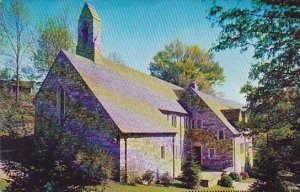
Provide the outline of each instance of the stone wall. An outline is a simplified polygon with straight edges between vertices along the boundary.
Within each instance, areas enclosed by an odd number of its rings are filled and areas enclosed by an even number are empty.
[[[214,142],[209,143],[214,143],[218,142],[218,131],[223,131],[226,140],[231,143],[226,152],[222,150],[217,149],[213,144],[211,145],[203,142],[204,138],[199,138],[197,143],[197,141],[192,143],[195,146],[201,147],[201,158],[202,156],[201,163],[202,167],[215,170],[222,170],[228,167],[233,167],[233,148],[232,141],[234,137],[232,133],[227,127],[216,115],[194,91],[190,87],[181,99],[180,102],[189,113],[190,115],[190,129],[197,130],[204,130],[214,135]],[[192,144],[188,140],[191,138],[186,137],[185,145],[186,149],[194,146],[187,146]],[[212,158],[209,154],[209,149],[215,149],[215,154]],[[191,126],[194,122],[195,126]]]
[[[65,113],[64,118],[61,124],[72,134],[76,136],[84,137],[88,143],[104,149],[108,152],[115,158],[117,166],[119,166],[120,145],[118,139],[119,135],[119,131],[99,101],[97,100],[73,67],[61,52],[57,59],[53,65],[34,101],[36,108],[36,132],[38,133],[40,128],[48,128],[49,122],[58,122],[57,92],[60,86],[65,90]]]
[[[157,176],[167,172],[172,176],[173,174],[173,137],[175,136],[169,135],[161,135],[149,136],[146,135],[142,136],[138,136],[134,137],[122,138],[120,142],[120,161],[121,169],[125,170],[126,159],[125,156],[127,156],[127,165],[127,169],[128,177],[131,177],[133,173],[138,176],[142,176],[147,170],[151,170],[155,172]],[[164,158],[161,157],[161,147],[165,147],[165,154]],[[126,154],[126,144],[127,146],[127,155]]]

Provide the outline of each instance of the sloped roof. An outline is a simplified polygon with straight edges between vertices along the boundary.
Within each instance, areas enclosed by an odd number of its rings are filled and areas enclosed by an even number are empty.
[[[125,133],[175,133],[176,131],[166,120],[161,114],[160,110],[164,110],[187,114],[187,113],[177,101],[178,99],[174,91],[175,90],[181,90],[182,88],[130,68],[124,65],[112,62],[108,60],[104,59],[102,64],[95,64],[93,61],[66,51],[62,51],[62,52],[78,72],[88,86],[120,129]]]
[[[232,109],[239,109],[238,106],[241,106],[242,106],[241,104],[239,105],[238,104],[237,102],[230,101],[220,98],[210,95],[204,93],[193,88],[191,88],[207,105],[215,114],[228,128],[232,133],[236,135],[239,134],[239,133],[235,127],[231,125],[231,124],[224,115],[221,111],[221,110]]]
[[[89,3],[85,3],[85,4],[81,13],[82,14],[83,12],[84,14],[86,10],[89,11],[93,18],[94,18],[100,21],[100,19],[95,8],[91,5]]]

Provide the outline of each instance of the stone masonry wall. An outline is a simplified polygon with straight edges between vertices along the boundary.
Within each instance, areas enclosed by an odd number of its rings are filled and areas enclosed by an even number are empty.
[[[232,143],[234,136],[232,133],[214,113],[196,93],[190,88],[189,88],[185,94],[181,99],[180,102],[189,113],[190,115],[189,120],[190,118],[190,123],[201,121],[201,126],[199,127],[196,122],[196,127],[192,128],[195,130],[204,130],[215,135],[214,139],[216,142],[218,138],[218,131],[223,131],[224,133],[225,139]],[[202,159],[200,160],[202,167],[215,170],[222,170],[228,167],[233,167],[233,144],[227,150],[226,148],[226,152],[222,152],[213,146],[209,146],[208,143],[203,143],[204,138],[200,138],[192,144],[196,146],[201,147],[201,155]],[[185,147],[188,148],[190,138],[186,137],[185,142]],[[212,158],[209,154],[211,149],[215,149],[215,154]]]
[[[151,170],[155,172],[158,177],[162,174],[168,172],[172,177],[173,173],[173,136],[157,135],[153,136],[133,137],[127,138],[127,168],[128,178],[134,175],[142,176],[147,170]],[[121,169],[125,170],[125,139],[122,137],[121,142],[120,159]],[[165,147],[165,156],[163,159],[161,156],[161,147]]]
[[[103,107],[94,96],[78,74],[74,68],[64,56],[61,52],[57,60],[53,65],[38,94],[34,102],[36,107],[36,132],[42,128],[51,128],[49,127],[43,127],[49,125],[49,121],[58,122],[57,93],[60,86],[65,90],[65,117],[61,124],[69,131],[69,133],[75,136],[80,136],[85,138],[88,143],[106,150],[108,152],[115,158],[117,166],[119,167],[119,162],[120,146],[118,138],[119,134],[119,131]]]

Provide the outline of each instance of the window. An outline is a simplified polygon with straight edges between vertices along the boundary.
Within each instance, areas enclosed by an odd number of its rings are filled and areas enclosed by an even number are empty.
[[[82,31],[82,39],[84,43],[87,43],[88,41],[88,26],[87,22],[84,22],[82,28],[81,33]]]
[[[240,145],[240,153],[243,154],[244,152],[244,144],[242,142]]]
[[[203,128],[203,124],[202,120],[197,120],[197,128]]]
[[[216,155],[216,150],[214,148],[210,148],[209,151],[209,155],[208,153],[209,157],[210,158],[214,158]]]
[[[63,120],[65,113],[65,92],[63,88],[61,86],[58,90],[57,99],[57,108],[59,121],[61,124],[62,119]]]
[[[163,146],[161,146],[161,159],[164,159],[165,157],[165,147]]]
[[[224,136],[224,132],[222,131],[218,131],[218,139],[222,140],[222,139],[226,138]]]
[[[184,128],[187,128],[185,129],[189,128],[189,120],[186,116],[184,119]]]
[[[172,126],[175,127],[177,126],[177,121],[176,116],[172,116]]]
[[[193,129],[197,128],[197,121],[195,120],[190,120],[190,127],[189,128]]]

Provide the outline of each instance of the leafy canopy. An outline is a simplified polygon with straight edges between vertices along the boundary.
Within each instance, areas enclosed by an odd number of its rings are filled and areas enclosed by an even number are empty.
[[[197,45],[191,45],[187,46],[182,44],[178,39],[165,46],[164,50],[157,52],[153,59],[153,62],[150,63],[150,69],[151,75],[177,85],[184,87],[188,86],[190,83],[194,81],[198,83],[199,89],[209,93],[213,93],[213,86],[221,84],[224,82],[225,78],[222,67],[218,63],[213,60],[213,54],[202,49]]]
[[[34,56],[34,65],[37,70],[42,77],[46,73],[51,66],[55,59],[57,55],[61,49],[68,50],[74,47],[73,37],[66,24],[66,22],[53,18],[48,18],[45,23],[40,26],[38,30],[39,36],[37,42],[37,50]]]
[[[300,5],[299,1],[279,1],[262,0],[258,1],[253,1],[252,8],[236,8],[225,10],[220,6],[215,6],[210,9],[209,17],[214,25],[221,27],[221,31],[218,37],[217,43],[214,45],[213,50],[218,51],[234,48],[241,48],[241,51],[245,51],[250,48],[254,49],[253,57],[257,60],[253,63],[249,75],[250,81],[257,81],[259,85],[253,85],[249,82],[240,90],[247,95],[248,108],[256,114],[260,115],[259,120],[264,126],[265,131],[274,126],[289,124],[293,125],[293,128],[299,127],[300,107],[299,103],[300,69],[300,53],[299,49],[300,45]]]
[[[300,148],[300,50],[300,2],[292,0],[281,1],[267,0],[253,0],[252,6],[248,8],[235,8],[227,10],[220,6],[215,6],[210,9],[209,17],[214,25],[220,26],[221,30],[216,44],[214,45],[213,50],[218,51],[234,48],[240,48],[242,52],[252,47],[254,51],[253,58],[257,60],[252,65],[249,75],[250,82],[241,88],[241,92],[246,94],[246,98],[248,103],[248,107],[251,112],[250,123],[246,126],[251,128],[252,133],[267,133],[266,145],[262,146],[258,146],[258,151],[254,167],[254,173],[258,180],[252,187],[252,191],[287,191],[283,175],[287,170],[291,172],[293,176],[300,178],[299,154]],[[254,84],[255,80],[258,84]]]

